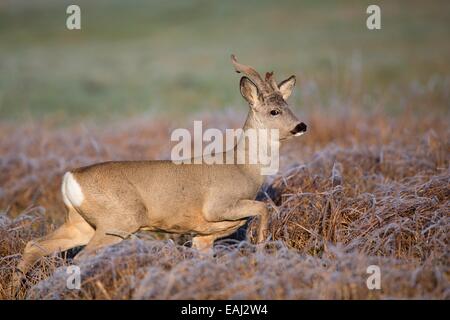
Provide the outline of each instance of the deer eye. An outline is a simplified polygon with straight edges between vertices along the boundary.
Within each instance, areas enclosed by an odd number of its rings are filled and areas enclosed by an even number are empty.
[[[270,113],[272,116],[276,116],[280,114],[282,112],[278,111],[280,110],[274,109],[270,111]]]

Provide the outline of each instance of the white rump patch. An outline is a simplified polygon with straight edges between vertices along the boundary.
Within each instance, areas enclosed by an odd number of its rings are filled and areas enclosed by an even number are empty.
[[[62,192],[63,200],[66,205],[70,207],[80,207],[84,199],[84,195],[83,194],[80,186],[71,172],[66,172],[63,178],[62,188]]]

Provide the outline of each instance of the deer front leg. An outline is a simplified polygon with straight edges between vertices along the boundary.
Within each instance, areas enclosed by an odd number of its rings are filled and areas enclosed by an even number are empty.
[[[265,203],[259,201],[251,200],[240,200],[231,207],[226,207],[222,205],[216,205],[212,204],[205,209],[205,219],[211,222],[214,222],[230,220],[239,220],[253,216],[259,216],[260,220],[259,228],[258,229],[257,242],[260,243],[266,239],[268,228],[268,223],[269,213]]]

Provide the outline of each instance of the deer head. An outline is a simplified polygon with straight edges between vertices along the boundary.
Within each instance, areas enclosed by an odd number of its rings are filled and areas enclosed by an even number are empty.
[[[247,101],[250,107],[250,111],[249,116],[256,127],[260,128],[275,129],[279,129],[279,139],[284,140],[294,136],[298,136],[304,133],[307,127],[303,122],[300,122],[290,109],[286,101],[291,94],[296,82],[295,76],[292,76],[277,84],[273,72],[267,72],[264,79],[260,75],[256,70],[249,66],[238,63],[235,55],[231,55],[232,62],[237,73],[242,73],[246,75],[241,78],[240,83],[240,91],[245,100]]]

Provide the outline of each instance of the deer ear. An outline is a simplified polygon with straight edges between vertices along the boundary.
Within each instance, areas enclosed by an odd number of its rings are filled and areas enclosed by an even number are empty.
[[[257,102],[259,98],[259,91],[257,87],[250,79],[246,77],[242,77],[240,81],[240,91],[242,95],[251,106],[254,106]]]
[[[292,76],[285,80],[281,82],[278,86],[284,100],[287,100],[291,94],[296,82],[296,78],[293,74]]]

